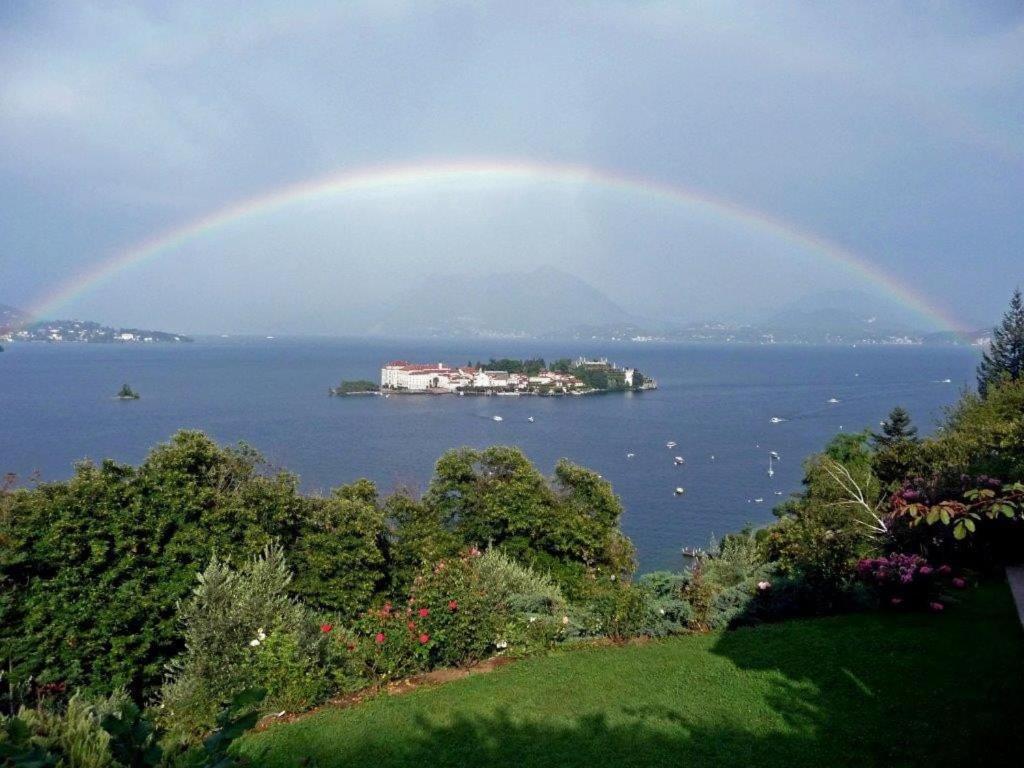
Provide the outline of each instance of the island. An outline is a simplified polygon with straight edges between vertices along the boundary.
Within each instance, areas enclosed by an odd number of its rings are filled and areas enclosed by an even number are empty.
[[[381,394],[419,394],[576,396],[612,392],[639,392],[657,389],[656,381],[647,377],[634,367],[620,366],[606,358],[591,359],[580,357],[575,359],[562,358],[548,364],[541,358],[522,360],[505,358],[454,366],[443,363],[413,363],[402,360],[389,362],[381,368],[380,389]]]
[[[140,395],[135,391],[126,383],[124,383],[116,396],[118,400],[136,400],[140,399]]]
[[[358,379],[356,380],[343,380],[337,387],[329,388],[329,395],[334,396],[375,395],[380,394],[379,387],[375,382],[364,379]]]

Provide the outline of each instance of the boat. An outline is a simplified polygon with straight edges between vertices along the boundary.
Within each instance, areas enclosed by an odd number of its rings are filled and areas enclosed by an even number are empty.
[[[781,418],[776,416],[774,416],[770,418],[770,423],[780,423],[784,421],[785,420]]]
[[[764,500],[763,497],[756,497],[754,500],[755,503],[763,503]]]
[[[685,464],[685,459],[681,456],[675,456],[673,460],[675,466],[676,465],[677,466]]]
[[[782,496],[783,495],[783,491],[779,490],[775,490],[777,491],[774,491],[774,495],[778,496]]]
[[[504,417],[497,415],[493,416],[492,415],[492,420],[496,422],[502,422]]]
[[[628,459],[632,459],[635,455],[635,454],[631,452],[626,454],[626,458]]]
[[[684,557],[694,559],[704,557],[706,556],[706,552],[702,548],[696,547],[683,547],[681,551]]]
[[[836,404],[841,403],[839,402],[841,401],[834,397],[832,397],[827,400],[827,403],[832,404]]]
[[[530,423],[534,423],[535,420],[533,416],[529,416],[526,420]]]
[[[685,493],[685,489],[682,487],[676,487],[674,490],[674,495],[679,496],[683,495]]]
[[[948,384],[952,383],[952,381],[950,378],[946,378],[940,381],[942,382],[939,383]]]
[[[673,448],[677,446],[677,443],[674,441],[670,441],[666,443],[666,448],[672,449]]]

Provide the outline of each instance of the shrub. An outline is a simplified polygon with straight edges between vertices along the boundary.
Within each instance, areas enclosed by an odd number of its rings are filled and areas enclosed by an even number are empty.
[[[952,570],[948,565],[932,566],[922,557],[911,554],[896,553],[883,557],[862,559],[857,566],[857,575],[875,591],[883,606],[898,609],[928,609],[939,612],[945,607],[942,601],[943,589],[946,584],[961,588],[966,587],[966,580],[953,575]]]
[[[654,606],[650,593],[638,586],[627,583],[622,583],[613,587],[592,602],[592,610],[599,620],[599,627],[603,634],[615,641],[619,641],[649,633],[652,625],[656,623]]]
[[[566,601],[559,586],[549,577],[520,564],[496,548],[490,548],[475,560],[481,588],[494,603],[506,607],[511,614],[552,614],[563,611]]]
[[[217,712],[226,700],[243,689],[258,686],[270,690],[265,703],[268,708],[288,709],[311,705],[326,692],[322,677],[316,674],[326,640],[314,617],[288,594],[291,576],[281,548],[274,544],[236,570],[215,557],[199,577],[191,598],[181,605],[179,613],[186,650],[168,666],[168,677],[160,695],[160,719],[173,736],[190,741],[213,727]]]
[[[648,592],[650,597],[653,621],[647,633],[653,636],[661,636],[681,633],[689,628],[693,619],[693,610],[690,604],[683,596],[690,579],[690,574],[664,571],[659,571],[642,575],[637,581],[637,585]]]

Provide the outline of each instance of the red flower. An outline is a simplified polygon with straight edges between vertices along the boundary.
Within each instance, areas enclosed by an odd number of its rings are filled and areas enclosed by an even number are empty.
[[[430,639],[429,635],[428,635],[424,633],[419,636],[419,640],[420,644],[426,644]]]
[[[333,625],[329,623],[325,623],[320,626],[321,633],[330,633],[333,629]]]
[[[386,637],[383,632],[378,632],[375,637],[375,642],[379,645],[385,643]]]
[[[429,614],[429,609],[428,609],[424,607],[419,609],[418,613],[421,618],[426,618]]]
[[[450,611],[454,612],[458,610],[458,603],[456,600],[452,600],[448,602],[448,607]]]
[[[356,650],[356,645],[353,643],[348,643],[346,646],[347,650],[352,651]]]
[[[391,603],[385,603],[383,607],[382,611],[384,615],[389,615],[392,609],[392,607]]]

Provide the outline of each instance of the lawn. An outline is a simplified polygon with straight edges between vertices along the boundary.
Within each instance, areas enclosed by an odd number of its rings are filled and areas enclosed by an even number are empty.
[[[261,766],[295,766],[303,756],[314,757],[319,768],[415,766],[690,766],[859,766],[1022,765],[1024,745],[1024,637],[1005,585],[991,585],[970,592],[940,615],[867,614],[798,621],[706,636],[693,636],[624,647],[568,651],[503,667],[494,672],[399,696],[380,696],[351,709],[327,709],[290,725],[277,725],[246,740],[244,750]]]

